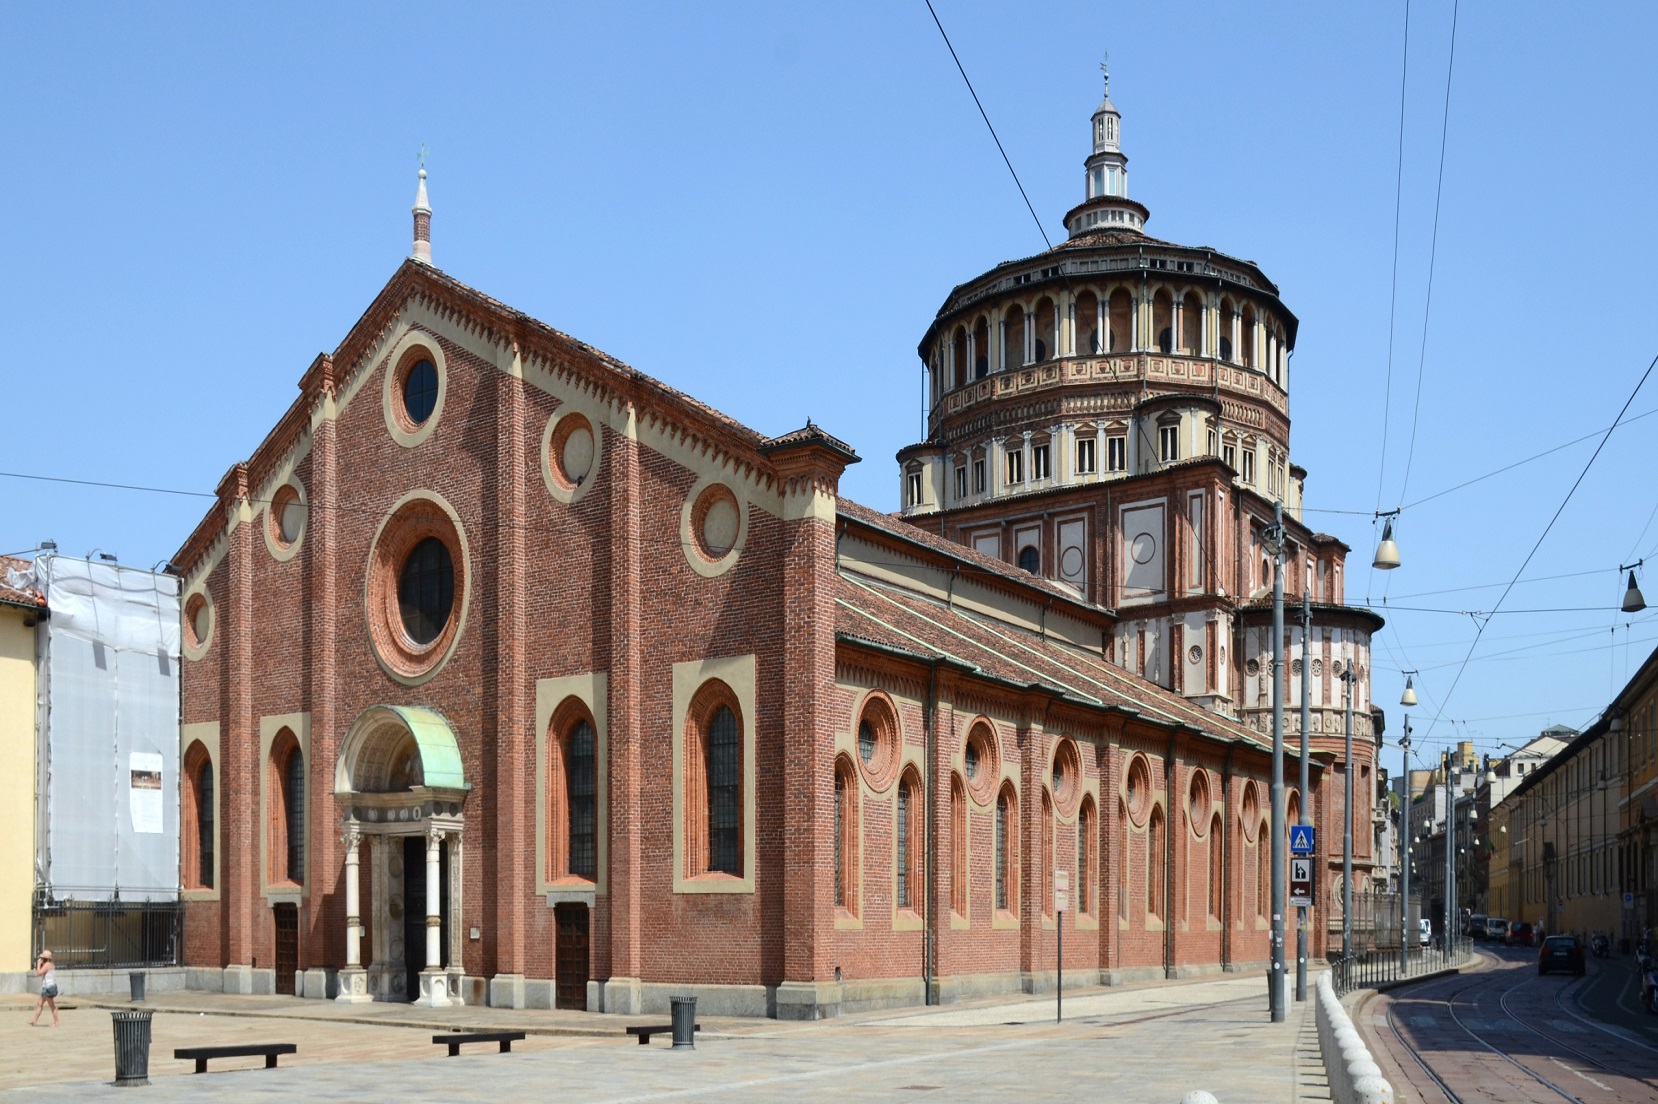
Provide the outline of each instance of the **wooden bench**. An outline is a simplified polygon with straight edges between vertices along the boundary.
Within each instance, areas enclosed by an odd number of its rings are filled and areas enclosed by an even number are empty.
[[[442,1044],[448,1047],[447,1056],[457,1056],[461,1045],[471,1043],[480,1043],[495,1042],[499,1044],[499,1053],[511,1053],[511,1044],[515,1041],[522,1041],[526,1037],[524,1032],[483,1032],[477,1033],[438,1035],[432,1037],[433,1044]]]
[[[265,1068],[277,1068],[279,1055],[297,1053],[297,1045],[288,1043],[276,1044],[255,1044],[227,1046],[182,1048],[174,1050],[174,1058],[180,1060],[193,1060],[195,1064],[194,1072],[199,1074],[207,1071],[207,1062],[211,1059],[260,1056],[265,1057]]]
[[[662,1025],[631,1026],[625,1029],[627,1034],[637,1036],[640,1045],[648,1045],[652,1034],[670,1034],[673,1029],[671,1024]],[[693,1032],[702,1030],[700,1024],[694,1024]]]

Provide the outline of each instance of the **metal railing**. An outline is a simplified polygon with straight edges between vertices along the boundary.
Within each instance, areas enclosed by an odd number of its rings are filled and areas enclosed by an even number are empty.
[[[183,902],[98,902],[64,901],[50,903],[36,902],[33,912],[33,953],[51,949],[58,969],[91,968],[122,969],[140,967],[180,965]]]
[[[1469,937],[1460,936],[1453,939],[1449,948],[1439,944],[1407,949],[1403,961],[1397,943],[1392,947],[1375,947],[1355,952],[1344,960],[1337,951],[1330,959],[1333,984],[1338,995],[1344,995],[1356,989],[1377,987],[1429,974],[1464,964],[1472,956],[1472,941]]]

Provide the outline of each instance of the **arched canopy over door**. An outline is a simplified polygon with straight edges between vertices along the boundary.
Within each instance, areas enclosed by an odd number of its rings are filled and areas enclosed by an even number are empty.
[[[379,705],[367,709],[350,725],[336,768],[336,793],[340,795],[397,794],[420,790],[461,792],[469,791],[456,736],[446,720],[434,711],[420,707]]]

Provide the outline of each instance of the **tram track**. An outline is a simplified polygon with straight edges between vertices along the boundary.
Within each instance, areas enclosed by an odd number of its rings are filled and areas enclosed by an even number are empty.
[[[1419,993],[1415,999],[1443,1007],[1446,1016],[1475,1044],[1557,1098],[1579,1104],[1590,1104],[1583,1098],[1491,1042],[1490,1029],[1471,1026],[1458,1011],[1459,1002],[1477,1012],[1482,991],[1495,991],[1502,1016],[1516,1027],[1545,1041],[1551,1048],[1566,1052],[1614,1080],[1632,1080],[1650,1090],[1654,1082],[1612,1065],[1604,1058],[1560,1038],[1558,1031],[1546,1031],[1527,1019],[1527,1014],[1520,1009],[1517,992],[1536,981],[1530,978],[1497,991],[1497,972],[1487,969],[1478,971],[1475,977],[1441,997]],[[1395,1012],[1398,1001],[1390,998],[1385,1011],[1385,1024],[1402,1052],[1409,1055],[1449,1104],[1463,1104],[1464,1100],[1442,1070],[1436,1069],[1423,1048],[1417,1046],[1411,1037],[1413,1032],[1401,1027]],[[1617,1041],[1620,1046],[1631,1045],[1658,1056],[1658,1050],[1577,1014],[1565,1005],[1568,988],[1555,993],[1555,1007],[1579,1023]],[[1582,1070],[1575,1069],[1551,1054],[1546,1059],[1583,1078],[1607,1094],[1616,1094],[1619,1090]]]

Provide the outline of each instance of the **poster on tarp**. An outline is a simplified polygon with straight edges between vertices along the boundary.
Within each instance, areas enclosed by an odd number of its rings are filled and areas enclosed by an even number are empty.
[[[163,758],[160,754],[133,752],[130,756],[129,806],[132,828],[135,833],[158,834],[164,832],[164,811],[162,782]]]

